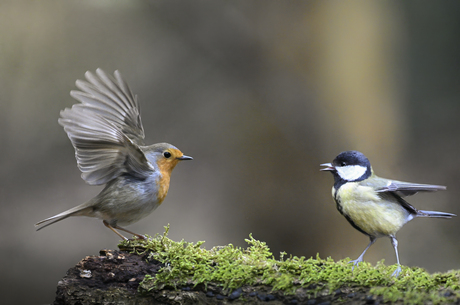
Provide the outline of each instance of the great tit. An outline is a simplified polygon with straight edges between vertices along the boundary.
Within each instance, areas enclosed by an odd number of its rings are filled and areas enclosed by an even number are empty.
[[[341,153],[330,163],[320,164],[325,167],[321,171],[330,171],[334,177],[334,184],[332,190],[332,195],[336,203],[338,211],[344,216],[353,227],[370,238],[370,243],[356,260],[352,260],[353,268],[361,262],[365,253],[377,238],[386,236],[390,238],[396,254],[397,268],[392,275],[397,277],[401,271],[397,247],[398,243],[395,235],[404,224],[416,217],[450,218],[457,215],[443,212],[418,210],[402,198],[421,192],[432,192],[446,189],[445,186],[410,183],[382,178],[375,175],[368,159],[359,151],[346,151]]]

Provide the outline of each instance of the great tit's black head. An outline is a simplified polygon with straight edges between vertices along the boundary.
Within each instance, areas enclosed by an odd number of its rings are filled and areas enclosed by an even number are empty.
[[[356,151],[346,151],[341,153],[334,159],[332,163],[322,164],[322,165],[327,167],[322,169],[323,170],[332,172],[336,180],[343,180],[348,182],[355,181],[360,181],[365,179],[369,177],[372,173],[371,166],[369,161],[365,155],[360,152]]]

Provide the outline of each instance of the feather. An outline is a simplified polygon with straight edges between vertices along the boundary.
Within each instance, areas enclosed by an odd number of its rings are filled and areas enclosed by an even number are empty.
[[[155,168],[148,161],[139,145],[143,143],[144,134],[137,101],[118,72],[115,73],[116,81],[103,71],[98,69],[95,75],[87,71],[85,75],[89,82],[79,80],[76,84],[81,91],[72,91],[70,95],[80,102],[62,111],[59,122],[64,128],[75,149],[78,166],[82,173],[82,177],[88,184],[95,185],[104,184],[117,177],[126,173],[140,179],[145,179]]]

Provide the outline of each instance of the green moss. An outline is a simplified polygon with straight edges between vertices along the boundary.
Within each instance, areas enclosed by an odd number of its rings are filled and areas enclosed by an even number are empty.
[[[156,276],[147,275],[138,288],[142,291],[148,291],[152,289],[160,289],[166,286],[173,287],[184,285],[206,285],[211,282],[219,284],[225,289],[230,290],[246,285],[262,284],[272,286],[274,291],[281,291],[287,294],[294,294],[298,288],[305,288],[312,298],[319,294],[328,294],[339,288],[350,292],[364,287],[370,289],[370,294],[382,296],[384,301],[403,301],[410,304],[418,304],[430,302],[438,304],[460,297],[460,271],[452,271],[442,274],[430,274],[420,268],[413,268],[402,266],[402,271],[398,279],[391,276],[397,265],[386,266],[380,261],[375,267],[365,262],[357,266],[353,273],[349,258],[335,262],[332,258],[323,259],[318,256],[310,258],[291,256],[285,259],[286,253],[281,253],[280,259],[276,260],[265,243],[254,239],[251,235],[245,240],[250,245],[246,249],[229,245],[208,250],[201,248],[204,242],[192,243],[182,241],[176,242],[166,237],[170,226],[167,226],[164,234],[145,240],[136,240],[124,241],[119,245],[120,249],[130,249],[140,254],[147,254],[150,259],[156,259],[165,265]]]

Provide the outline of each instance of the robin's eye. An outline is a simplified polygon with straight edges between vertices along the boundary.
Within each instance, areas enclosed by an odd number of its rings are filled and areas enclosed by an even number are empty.
[[[171,157],[171,153],[167,151],[163,153],[164,157],[166,158],[170,158]]]

